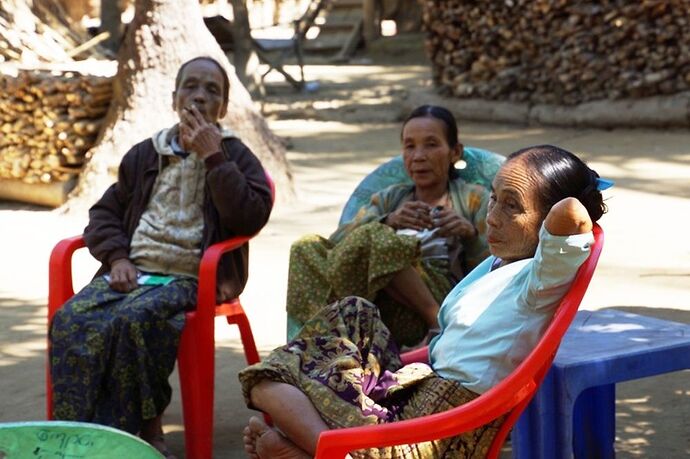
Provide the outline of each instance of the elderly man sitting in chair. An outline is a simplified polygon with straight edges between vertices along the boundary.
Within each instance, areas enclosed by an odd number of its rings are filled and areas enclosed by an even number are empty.
[[[267,221],[272,207],[271,191],[261,164],[251,151],[231,132],[221,129],[217,122],[228,112],[229,80],[224,68],[211,57],[199,57],[182,64],[177,75],[171,104],[181,121],[132,147],[120,163],[118,180],[90,210],[84,237],[91,254],[102,263],[96,277],[57,312],[50,326],[50,363],[54,397],[53,416],[57,419],[95,422],[138,434],[167,457],[171,457],[163,440],[161,417],[172,397],[168,379],[173,370],[186,310],[192,309],[196,303],[198,266],[204,250],[213,244],[234,236],[255,234]],[[247,281],[248,245],[223,256],[218,273],[218,294],[221,300],[238,296]]]

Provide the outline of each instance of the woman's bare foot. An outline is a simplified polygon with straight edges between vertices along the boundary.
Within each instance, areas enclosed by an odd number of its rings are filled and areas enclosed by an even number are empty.
[[[243,437],[245,445],[245,450],[251,459],[309,459],[312,457],[276,430],[268,426],[259,417],[251,417],[247,427],[245,428]]]
[[[243,431],[243,438],[244,448],[247,455],[250,459],[260,459],[256,451],[256,444],[257,436],[247,424]]]

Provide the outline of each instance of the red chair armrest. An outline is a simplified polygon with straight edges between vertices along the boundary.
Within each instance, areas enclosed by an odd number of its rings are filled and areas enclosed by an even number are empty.
[[[210,317],[214,317],[216,304],[217,269],[221,258],[224,253],[237,249],[249,241],[253,236],[241,236],[228,239],[212,245],[205,251],[200,262],[198,282],[199,281],[196,314]]]
[[[82,235],[80,235],[60,240],[52,250],[49,261],[49,291],[48,304],[49,322],[54,314],[68,299],[74,295],[72,276],[72,258],[75,251],[86,246]]]
[[[340,459],[353,450],[402,444],[412,444],[452,436],[475,429],[495,419],[506,412],[509,406],[513,406],[533,392],[536,386],[533,382],[529,382],[517,390],[513,386],[510,391],[501,383],[470,402],[447,411],[426,416],[392,423],[325,431],[320,434],[315,459]]]
[[[207,248],[203,255],[200,263],[198,279],[198,294],[196,311],[187,314],[194,314],[208,318],[214,317],[216,302],[216,291],[217,269],[221,256],[225,253],[239,248],[255,236],[255,234],[247,236],[239,236],[216,243]],[[265,176],[271,192],[272,201],[275,199],[275,185],[268,172],[264,170]]]
[[[424,346],[424,347],[411,351],[401,354],[401,358],[403,365],[407,365],[411,363],[419,362],[424,363],[429,363],[429,351],[428,346]]]
[[[507,432],[531,398],[548,370],[560,343],[577,310],[595,269],[604,241],[603,230],[596,223],[593,230],[596,241],[588,259],[580,268],[570,289],[561,302],[546,332],[535,348],[515,370],[494,387],[470,402],[444,412],[418,418],[386,424],[324,431],[320,434],[315,458],[324,459],[340,459],[353,450],[401,444],[410,444],[457,435],[485,424],[504,414],[510,413],[499,433],[502,442]],[[421,352],[429,350],[421,349],[402,355],[404,363],[418,362]]]

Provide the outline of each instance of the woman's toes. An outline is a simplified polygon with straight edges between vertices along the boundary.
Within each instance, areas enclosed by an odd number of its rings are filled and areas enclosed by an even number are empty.
[[[269,427],[268,430],[264,431],[256,440],[256,452],[259,458],[264,459],[311,459],[312,457],[279,432]]]
[[[250,459],[260,459],[256,452],[256,442],[257,436],[248,425],[243,430],[243,437],[244,449]]]

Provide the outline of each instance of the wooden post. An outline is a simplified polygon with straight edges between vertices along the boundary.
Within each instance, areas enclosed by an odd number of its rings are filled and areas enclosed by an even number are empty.
[[[246,0],[231,0],[233,12],[232,32],[233,40],[233,64],[236,73],[239,79],[248,91],[263,93],[264,89],[262,85],[262,81],[258,74],[257,69],[259,61],[252,45],[252,40],[248,9],[246,4]]]
[[[108,32],[108,37],[104,44],[104,46],[113,51],[117,51],[121,42],[122,34],[121,16],[122,12],[120,1],[106,0],[101,0],[101,32]]]
[[[376,0],[362,0],[363,20],[363,38],[366,46],[378,37],[378,20],[377,15]]]

